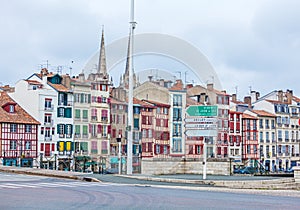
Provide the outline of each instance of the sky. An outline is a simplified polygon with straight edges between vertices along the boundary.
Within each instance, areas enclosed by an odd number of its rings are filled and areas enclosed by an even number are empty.
[[[190,43],[202,52],[212,64],[222,84],[222,88],[231,94],[236,92],[240,100],[252,90],[257,91],[264,95],[274,90],[293,90],[295,95],[300,97],[300,78],[299,74],[300,66],[300,0],[189,0],[185,1],[175,0],[137,0],[135,4],[135,19],[137,26],[135,30],[135,34],[150,33],[157,33],[166,34],[177,37]],[[102,26],[104,27],[106,45],[126,36],[129,32],[130,0],[29,0],[23,1],[19,0],[1,1],[0,17],[0,85],[14,85],[18,80],[27,78],[47,65],[52,72],[62,68],[62,73],[70,73],[76,75],[81,72],[88,60],[98,51]],[[172,71],[176,73],[176,65],[170,64]]]

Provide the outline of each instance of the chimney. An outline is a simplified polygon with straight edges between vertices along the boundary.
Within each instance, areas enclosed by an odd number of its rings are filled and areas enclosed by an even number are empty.
[[[252,103],[256,102],[257,100],[257,96],[256,91],[251,91],[251,93],[250,94]]]
[[[237,101],[237,97],[236,94],[232,94],[232,101]]]
[[[80,73],[78,76],[80,82],[83,83],[85,81],[85,77],[84,73]]]
[[[244,103],[249,105],[247,106],[250,108],[251,108],[251,104],[252,106],[251,101],[251,96],[247,96],[245,97],[244,98]]]
[[[153,76],[151,75],[149,75],[148,78],[151,83]]]
[[[287,90],[286,92],[287,102],[288,104],[292,104],[293,92],[292,90]]]
[[[187,84],[186,87],[186,89],[189,89],[193,87],[193,84]]]
[[[283,92],[284,91],[280,90],[278,92],[278,101],[283,102]]]
[[[214,89],[213,84],[211,83],[209,84],[207,84],[207,89],[211,91]]]

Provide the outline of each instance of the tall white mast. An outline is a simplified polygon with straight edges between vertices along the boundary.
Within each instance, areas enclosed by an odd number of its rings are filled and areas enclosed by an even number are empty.
[[[133,90],[133,62],[134,42],[134,31],[136,24],[134,20],[134,0],[131,0],[131,5],[130,26],[130,32],[129,37],[130,41],[129,52],[129,60],[128,64],[129,72],[129,82],[128,103],[128,123],[127,148],[127,174],[131,175],[132,173],[132,160],[133,140]]]

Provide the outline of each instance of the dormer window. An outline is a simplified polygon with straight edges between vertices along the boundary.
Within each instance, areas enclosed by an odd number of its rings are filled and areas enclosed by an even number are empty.
[[[6,112],[10,113],[14,113],[17,111],[15,109],[16,103],[9,102],[9,103],[4,104],[2,107]]]

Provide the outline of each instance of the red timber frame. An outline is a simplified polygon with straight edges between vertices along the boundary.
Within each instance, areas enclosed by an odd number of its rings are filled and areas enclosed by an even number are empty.
[[[38,125],[34,124],[25,124],[5,123],[1,123],[1,158],[35,158],[37,157],[37,153]],[[32,128],[28,130],[28,126]]]

